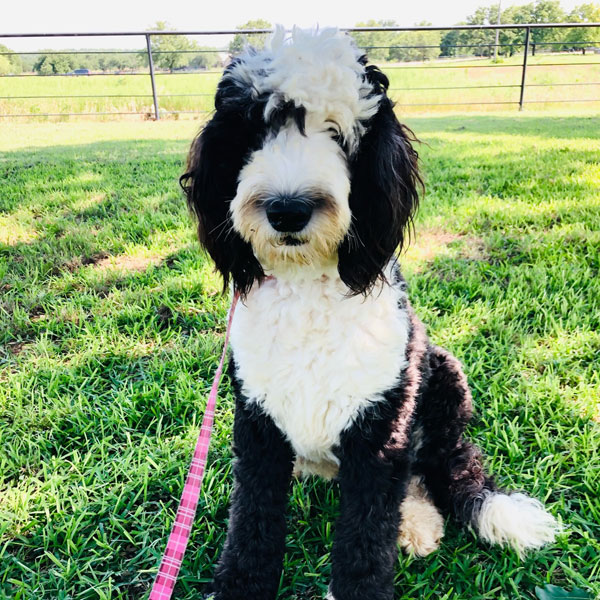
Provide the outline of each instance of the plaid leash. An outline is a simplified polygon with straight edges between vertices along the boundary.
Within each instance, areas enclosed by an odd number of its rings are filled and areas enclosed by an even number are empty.
[[[213,426],[216,401],[218,388],[222,374],[234,311],[240,295],[235,291],[229,312],[227,327],[222,355],[212,384],[199,435],[174,522],[160,566],[148,600],[170,600],[173,592],[189,539],[195,515],[202,483]]]

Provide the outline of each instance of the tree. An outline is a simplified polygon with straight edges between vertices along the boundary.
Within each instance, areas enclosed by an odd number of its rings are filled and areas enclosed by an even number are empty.
[[[4,55],[0,55],[0,75],[4,75],[9,74],[12,72],[12,67],[11,63],[8,58]]]
[[[450,30],[442,35],[440,43],[440,55],[444,57],[452,57],[457,55],[462,54],[461,49],[456,47],[459,43],[460,33],[458,30]],[[464,23],[460,22],[459,25]]]
[[[534,2],[519,6],[512,6],[501,12],[501,23],[541,23],[564,22],[565,16],[558,0],[538,0]],[[464,49],[467,53],[479,56],[489,56],[493,51],[495,40],[495,29],[481,30],[462,30],[458,37],[459,44],[473,47]],[[530,41],[535,52],[535,45],[544,45],[545,48],[558,49],[558,44],[564,37],[560,29],[552,28],[532,28]],[[501,30],[499,36],[499,54],[514,54],[524,43],[525,31],[517,29]],[[475,12],[467,18],[467,25],[493,25],[497,24],[498,5],[478,7]]]
[[[559,0],[536,0],[531,17],[531,23],[560,23],[565,21],[566,17]],[[553,28],[546,28],[542,29],[532,28],[531,33],[531,41],[534,46],[534,53],[536,45],[542,45],[542,48],[548,50],[558,50],[557,42],[563,41],[565,35],[563,29]]]
[[[217,67],[221,65],[221,59],[217,50],[218,49],[203,46],[197,48],[199,54],[193,55],[193,58],[189,61],[188,66],[195,69],[209,69]]]
[[[72,55],[72,61],[74,69],[89,69],[90,71],[94,71],[99,69],[99,56],[103,55],[95,54],[93,51],[84,53]]]
[[[40,75],[50,75],[54,73],[52,65],[48,57],[44,55],[38,59],[38,60],[34,65],[34,70]]]
[[[249,45],[257,49],[263,49],[267,40],[268,34],[242,34],[240,33],[235,35],[229,46],[229,50],[231,54],[238,54]],[[236,27],[238,30],[251,29],[272,29],[272,24],[268,21],[264,19],[254,19]]]
[[[566,47],[574,49],[581,49],[584,56],[586,49],[586,42],[597,42],[600,35],[598,28],[586,27],[567,29],[567,33],[564,39]],[[569,14],[567,18],[567,22],[577,23],[596,22],[600,22],[600,4],[588,3],[575,7]]]
[[[196,49],[197,45],[186,37],[182,35],[157,35],[151,37],[151,49],[154,63],[158,68],[167,69],[172,72],[173,70],[184,67],[188,62],[188,58],[187,51]],[[172,28],[164,21],[157,21],[154,26],[149,29],[149,31],[177,31]],[[141,59],[144,65],[148,65],[148,57],[146,52],[141,52]]]
[[[33,72],[34,70],[33,66],[37,60],[38,56],[34,54],[28,54],[20,57],[21,58],[21,62],[23,66],[23,72]]]
[[[2,44],[0,44],[0,68],[0,74],[17,74],[23,72],[23,64],[20,56]]]
[[[486,30],[473,29],[471,30],[462,30],[459,35],[458,40],[459,44],[466,47],[460,49],[466,54],[471,54],[477,56],[490,56],[493,52],[493,46],[495,42],[495,31],[490,29]],[[478,7],[474,13],[466,18],[467,25],[484,25],[495,24],[497,19],[497,6],[492,6],[488,7]]]
[[[67,73],[73,70],[74,64],[71,55],[65,54],[47,53],[41,53],[33,66],[33,70],[42,75],[46,75]]]
[[[399,36],[399,48],[392,48],[390,51],[390,59],[402,61],[423,61],[437,58],[440,54],[441,32],[437,31],[426,31],[402,32]],[[431,26],[430,22],[423,21],[415,24],[415,26]]]
[[[368,57],[372,61],[389,61],[391,58],[390,54],[393,50],[389,47],[402,45],[402,41],[398,32],[380,31],[371,31],[369,32],[352,32],[351,35],[354,39],[356,44],[359,48],[364,49]],[[370,21],[356,23],[355,27],[393,27],[398,25],[394,20],[368,20]]]
[[[525,39],[525,32],[521,29],[504,29],[500,31],[499,40],[500,46],[498,53],[511,56],[517,52],[522,52]],[[523,10],[522,6],[512,6],[502,11],[501,18],[501,23],[527,23],[529,18],[529,10]]]
[[[114,52],[116,53],[104,54],[100,55],[97,62],[98,68],[103,71],[114,70],[118,71],[127,70],[135,70],[139,65],[139,58],[134,54],[126,52],[120,53]],[[147,64],[147,53],[146,56],[146,66]]]

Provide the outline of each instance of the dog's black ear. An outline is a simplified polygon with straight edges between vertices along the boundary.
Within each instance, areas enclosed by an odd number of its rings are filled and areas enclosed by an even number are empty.
[[[350,158],[351,190],[349,200],[352,218],[350,231],[340,246],[338,268],[340,276],[353,294],[367,293],[378,280],[384,278],[384,270],[390,260],[402,247],[407,230],[417,209],[419,193],[423,185],[418,169],[418,154],[412,145],[417,141],[412,131],[398,121],[393,110],[393,104],[387,96],[388,79],[380,70],[370,65],[366,70],[366,76],[380,100],[378,112],[365,124],[367,129],[354,156]]]
[[[246,108],[250,111],[250,104],[241,97],[244,92],[225,77],[220,83],[216,98],[216,113],[194,140],[189,153],[186,172],[180,177],[180,183],[187,197],[188,204],[197,219],[199,240],[211,256],[223,278],[225,291],[231,279],[236,290],[243,294],[247,293],[254,282],[263,278],[264,273],[249,244],[234,230],[229,209],[237,190],[238,176],[247,156],[257,142],[257,128],[244,112]],[[239,94],[237,101],[233,96]]]

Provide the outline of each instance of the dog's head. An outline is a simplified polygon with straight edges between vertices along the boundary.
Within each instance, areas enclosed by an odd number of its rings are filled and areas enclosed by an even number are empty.
[[[336,30],[313,32],[294,30],[290,39],[278,28],[267,50],[246,52],[227,67],[217,89],[214,115],[191,144],[187,172],[180,178],[190,206],[197,217],[199,236],[227,284],[230,278],[242,295],[267,273],[281,275],[308,268],[323,272],[335,267],[351,293],[367,293],[384,274],[385,267],[403,243],[405,231],[417,206],[420,183],[412,133],[398,122],[387,94],[388,79],[376,66],[367,66],[366,59],[348,36]]]

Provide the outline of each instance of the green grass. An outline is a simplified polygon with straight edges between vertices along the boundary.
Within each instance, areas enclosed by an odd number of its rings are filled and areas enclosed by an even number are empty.
[[[518,103],[520,90],[522,55],[516,55],[495,65],[489,60],[478,59],[460,62],[433,61],[425,64],[384,65],[391,82],[391,96],[401,105],[404,112],[418,113],[425,111],[447,112],[458,108],[445,103],[488,102],[509,102]],[[0,99],[0,114],[32,113],[105,112],[142,112],[154,114],[149,75],[117,76],[0,78],[0,96],[91,96],[112,95],[117,97],[48,98]],[[594,55],[553,54],[530,57],[525,98],[526,102],[533,102],[527,109],[552,108],[555,101],[578,101],[577,106],[583,106],[598,111],[600,107],[600,58]],[[212,111],[214,91],[221,71],[193,74],[157,74],[157,89],[161,111]],[[497,110],[501,105],[479,105],[469,108],[478,111]],[[470,89],[453,89],[425,90],[420,88],[453,88],[467,85]],[[195,97],[168,96],[169,94],[199,94]],[[540,100],[553,102],[546,104],[534,102]],[[596,102],[578,102],[582,100],[596,100]],[[477,86],[488,86],[481,89],[473,89]],[[586,83],[582,87],[571,84]],[[126,97],[136,95],[146,97]]]
[[[0,431],[0,599],[129,599],[145,597],[164,549],[223,337],[227,300],[218,294],[219,282],[199,250],[176,181],[196,125],[192,122],[5,124],[0,134]],[[489,468],[505,487],[523,489],[543,501],[567,528],[557,543],[521,561],[512,550],[490,547],[449,523],[441,550],[424,559],[398,558],[396,598],[495,600],[533,599],[535,586],[579,587],[600,595],[600,409],[600,196],[599,117],[549,117],[508,114],[408,119],[425,144],[420,147],[429,190],[418,219],[416,242],[403,259],[413,302],[435,342],[445,345],[463,360],[473,388],[476,416],[468,433],[484,450]],[[280,598],[309,600],[321,598],[327,586],[338,496],[336,484],[311,481],[294,484],[290,502],[288,546]],[[227,383],[222,388],[209,464],[190,548],[183,567],[176,597],[192,600],[209,578],[224,537],[231,484],[232,399]]]

